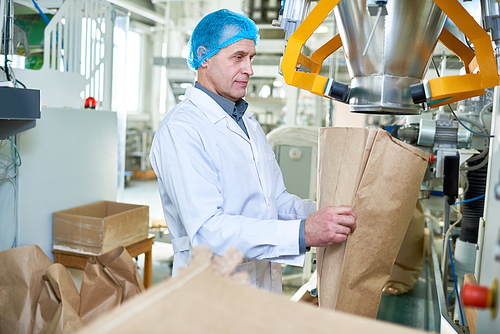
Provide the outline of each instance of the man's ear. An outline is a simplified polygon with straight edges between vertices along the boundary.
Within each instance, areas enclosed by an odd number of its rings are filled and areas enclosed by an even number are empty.
[[[199,46],[197,49],[197,54],[198,60],[200,60],[207,54],[208,50],[203,46]]]
[[[203,58],[206,54],[209,51],[203,46],[199,46],[197,50],[197,55],[199,60]],[[200,67],[206,68],[208,63],[207,64],[208,59],[207,59],[202,63],[201,63]]]

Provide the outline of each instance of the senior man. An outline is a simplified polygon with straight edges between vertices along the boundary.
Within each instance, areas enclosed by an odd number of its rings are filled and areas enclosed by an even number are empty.
[[[251,113],[246,110],[248,105],[244,98],[249,79],[253,74],[251,62],[255,55],[259,36],[256,24],[243,15],[224,9],[206,15],[196,26],[189,42],[190,52],[188,65],[197,72],[197,80],[194,86],[187,89],[184,99],[167,114],[155,134],[150,156],[151,162],[157,177],[162,204],[174,251],[174,276],[179,268],[186,265],[193,246],[204,245],[221,255],[232,245],[245,254],[245,260],[237,270],[247,270],[252,285],[281,294],[281,264],[300,266],[304,263],[305,253],[309,248],[343,242],[355,228],[356,215],[350,206],[333,206],[317,211],[315,202],[302,199],[286,191],[281,171],[262,129]]]

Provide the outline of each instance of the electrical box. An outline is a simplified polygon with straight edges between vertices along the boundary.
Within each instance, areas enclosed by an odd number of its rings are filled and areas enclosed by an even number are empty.
[[[29,89],[25,89],[10,87],[0,87],[0,139],[4,139],[18,133],[35,127],[36,123],[36,119],[40,119],[41,115],[40,92],[39,90]]]

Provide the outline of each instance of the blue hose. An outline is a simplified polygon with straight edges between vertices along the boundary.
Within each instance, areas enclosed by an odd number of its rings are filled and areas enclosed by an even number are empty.
[[[458,202],[457,202],[452,205],[457,205],[459,204],[471,202],[485,197],[485,194],[472,198]]]
[[[37,9],[45,23],[48,24],[49,24],[50,20],[43,12],[36,2],[35,0],[32,0],[33,3],[36,9]]]
[[[11,144],[11,155],[15,165],[18,167],[20,167],[22,163],[21,161],[21,157],[19,151],[17,147],[11,138],[10,136],[9,138],[8,138]]]
[[[455,291],[455,288],[454,288],[448,297],[447,300],[448,304],[450,302],[451,298],[453,295]]]
[[[32,0],[33,3],[35,7],[41,16],[47,26],[49,24],[50,20],[41,9],[38,5],[35,0]],[[63,63],[63,67],[65,67],[67,72],[68,70],[67,64],[66,66],[64,66],[64,56],[65,55],[61,54],[62,61]],[[56,42],[58,39],[58,32],[56,32]],[[63,48],[64,47],[64,43],[62,43]]]
[[[457,283],[454,266],[453,256],[451,248],[451,236],[449,240],[448,238],[448,248],[450,257],[452,273],[453,277],[454,285],[454,290],[457,291],[456,296],[456,297],[458,301],[459,308],[462,322],[462,325],[465,325],[462,307],[461,304],[460,297],[458,291]]]

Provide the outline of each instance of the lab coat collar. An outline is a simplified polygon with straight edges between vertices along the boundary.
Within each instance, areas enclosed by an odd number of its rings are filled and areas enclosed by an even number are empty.
[[[208,95],[201,90],[193,87],[188,87],[185,96],[205,114],[210,121],[214,124],[223,119],[228,115],[220,106],[216,101],[215,101]]]
[[[239,126],[234,122],[230,122],[229,120],[233,121],[231,118],[222,108],[216,101],[207,94],[201,90],[194,87],[188,87],[186,91],[185,96],[205,114],[210,121],[214,124],[218,122],[223,119],[227,119],[227,127],[232,131],[237,133],[241,136],[246,140],[248,139]],[[246,111],[242,118],[246,118],[245,122],[248,131],[249,125],[254,131],[256,126],[254,117],[254,113]]]

